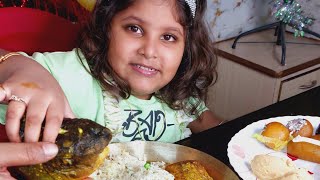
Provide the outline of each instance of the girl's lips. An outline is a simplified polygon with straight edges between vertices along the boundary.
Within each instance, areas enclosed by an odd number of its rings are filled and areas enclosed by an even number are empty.
[[[145,66],[140,64],[131,64],[132,68],[136,71],[142,74],[147,76],[151,76],[157,74],[159,71],[156,69],[149,66]]]

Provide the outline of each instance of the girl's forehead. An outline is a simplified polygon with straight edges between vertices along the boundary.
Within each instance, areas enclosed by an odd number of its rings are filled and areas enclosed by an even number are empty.
[[[120,17],[132,16],[136,16],[145,20],[146,21],[153,21],[158,22],[162,20],[164,20],[169,23],[176,23],[180,24],[177,10],[176,5],[176,0],[135,0],[128,8],[118,13],[115,17]]]
[[[136,5],[139,6],[147,6],[151,5],[161,7],[162,5],[162,8],[168,8],[172,10],[175,10],[175,8],[177,0],[135,0],[132,2],[132,6]]]

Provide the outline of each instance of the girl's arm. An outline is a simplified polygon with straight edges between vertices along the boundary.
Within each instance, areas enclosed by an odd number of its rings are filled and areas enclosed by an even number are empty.
[[[220,125],[223,121],[216,117],[212,111],[208,110],[202,113],[199,118],[194,121],[193,120],[190,124],[189,122],[188,128],[190,128],[192,132],[193,133],[197,133],[211,128],[216,126]]]
[[[11,56],[0,64],[0,102],[8,104],[6,115],[6,132],[10,141],[19,142],[21,141],[19,136],[20,120],[25,114],[26,122],[24,132],[24,142],[35,142],[39,140],[40,132],[42,123],[45,118],[45,126],[42,141],[55,142],[63,117],[68,117],[73,118],[74,116],[66,98],[61,88],[58,83],[48,71],[35,61],[27,57],[20,55]],[[13,95],[21,98],[26,102],[10,101],[8,99]],[[0,49],[0,57],[8,53],[8,52]]]

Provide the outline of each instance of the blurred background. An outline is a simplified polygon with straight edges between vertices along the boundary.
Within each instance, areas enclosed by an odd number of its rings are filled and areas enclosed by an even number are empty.
[[[272,14],[272,7],[273,9],[274,0],[208,0],[208,4],[207,19],[212,30],[213,37],[215,41],[219,41],[231,38],[236,36],[241,33],[272,22],[276,21]],[[320,33],[320,13],[318,13],[320,8],[320,0],[294,0],[298,3],[301,4],[303,13],[306,16],[314,18],[314,23],[309,29],[315,32]]]
[[[275,0],[208,0],[208,8],[206,18],[210,27],[212,32],[212,36],[215,41],[220,41],[232,38],[241,33],[252,29],[275,21],[275,19],[272,14],[273,5]],[[19,7],[26,7],[35,8],[50,12],[66,18],[75,22],[83,22],[88,16],[89,11],[93,8],[95,0],[0,0],[0,7],[10,7],[14,6]],[[320,6],[320,0],[294,0],[300,4],[301,4],[304,15],[314,18],[314,24],[309,29],[315,32],[320,32],[320,13],[318,13]]]

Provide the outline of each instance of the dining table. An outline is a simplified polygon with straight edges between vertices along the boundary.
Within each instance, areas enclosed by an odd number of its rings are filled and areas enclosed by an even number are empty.
[[[273,104],[253,112],[229,121],[220,125],[201,132],[196,134],[194,134],[190,137],[179,141],[175,143],[180,145],[187,146],[206,153],[210,155],[220,161],[229,168],[241,179],[230,163],[227,152],[228,144],[233,136],[248,125],[257,121],[269,118],[281,116],[292,116],[299,115],[316,116],[320,116],[320,87],[317,87],[282,101]],[[3,125],[0,125],[0,142],[7,141],[5,133],[5,129]]]
[[[222,162],[238,175],[240,180],[241,178],[236,172],[230,163],[228,156],[228,144],[233,136],[241,130],[252,123],[265,119],[276,117],[285,116],[296,116],[300,115],[309,116],[320,116],[320,86],[315,88],[307,91],[297,95],[289,98],[270,105],[266,107],[229,121],[223,124],[193,135],[190,137],[177,142],[175,143],[182,145],[190,147],[199,150],[208,154],[212,156]]]

